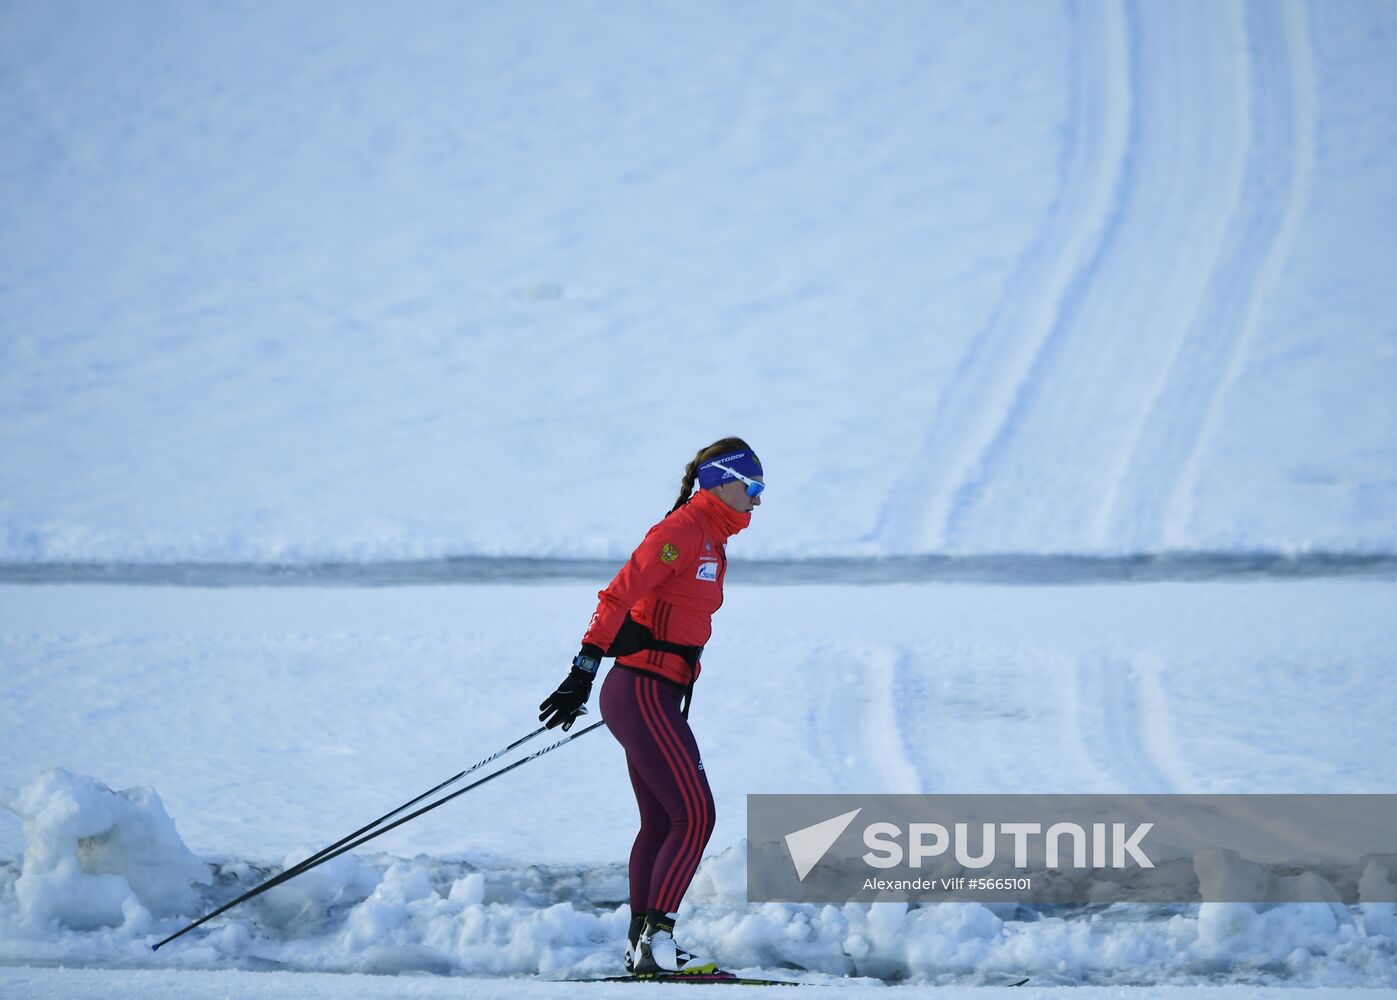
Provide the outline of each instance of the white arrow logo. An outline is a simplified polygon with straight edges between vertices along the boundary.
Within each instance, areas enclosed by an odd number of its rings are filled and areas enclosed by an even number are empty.
[[[860,808],[847,813],[796,831],[786,836],[785,841],[799,879],[802,882],[861,811]]]

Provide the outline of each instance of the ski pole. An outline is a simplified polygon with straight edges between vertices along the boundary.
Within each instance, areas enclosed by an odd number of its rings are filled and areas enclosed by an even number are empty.
[[[583,729],[532,753],[453,792],[387,825],[354,839],[346,838],[318,853],[319,857],[314,860],[309,859],[269,879],[260,885],[217,908],[152,946],[154,951],[237,905],[280,885],[421,815],[524,764],[556,749],[605,724],[599,721]],[[391,816],[402,810],[406,805],[386,815]],[[533,738],[535,733],[518,742]],[[371,829],[374,823],[364,829]]]
[[[406,809],[492,762],[502,756],[532,740],[547,730],[544,725],[434,787],[385,814],[338,841],[320,850],[283,872],[298,873],[317,863],[331,851],[365,833]]]

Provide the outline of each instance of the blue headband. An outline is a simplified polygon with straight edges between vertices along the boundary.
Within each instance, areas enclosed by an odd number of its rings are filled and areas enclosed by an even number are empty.
[[[711,489],[735,478],[732,474],[716,467],[721,464],[749,478],[755,479],[763,476],[762,466],[750,451],[741,451],[715,458],[701,465],[698,470],[699,485],[703,489]]]

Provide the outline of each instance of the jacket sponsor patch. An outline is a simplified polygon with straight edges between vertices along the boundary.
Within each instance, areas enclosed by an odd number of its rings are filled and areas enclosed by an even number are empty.
[[[672,563],[679,557],[679,552],[673,543],[666,542],[662,547],[660,553],[660,558],[663,563],[668,564]]]
[[[706,560],[700,562],[697,569],[696,578],[700,580],[716,582],[718,575],[719,563],[715,560]]]

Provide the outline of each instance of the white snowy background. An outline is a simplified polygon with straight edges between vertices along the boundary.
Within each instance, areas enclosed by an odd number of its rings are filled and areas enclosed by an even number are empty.
[[[627,554],[640,520],[672,500],[682,463],[703,443],[736,431],[752,440],[780,491],[744,554],[1151,551],[1165,549],[1391,551],[1397,544],[1397,366],[1394,10],[1389,3],[775,3],[361,4],[11,2],[0,12],[3,340],[0,344],[0,556],[9,561],[352,559],[466,554]]]
[[[1393,558],[1397,542],[1397,8],[1388,2],[950,3],[130,3],[6,1],[0,11],[0,567],[11,582],[33,567],[361,562],[479,556],[621,559],[672,501],[684,463],[703,443],[736,432],[762,455],[771,493],[730,554],[739,558],[1216,554]],[[565,669],[602,579],[426,587],[0,586],[0,988],[2,996],[528,996],[561,989],[529,978],[618,973],[633,805],[616,744],[598,732],[150,955],[147,946],[191,917],[521,735]],[[1390,906],[1113,910],[1058,917],[965,906],[808,908],[746,904],[740,848],[748,792],[1393,792],[1397,587],[1388,576],[1065,586],[752,586],[735,560],[693,711],[720,822],[682,918],[690,939],[735,966],[840,989],[981,987],[1012,975],[1152,997],[1204,983],[1241,998],[1277,985],[1397,987],[1397,924]],[[288,973],[450,973],[448,978],[293,975]]]

